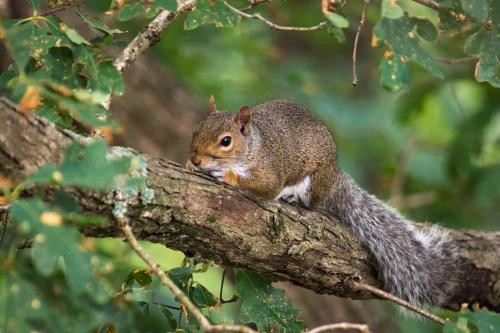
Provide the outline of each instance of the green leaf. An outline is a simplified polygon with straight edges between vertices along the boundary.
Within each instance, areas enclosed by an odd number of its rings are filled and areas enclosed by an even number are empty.
[[[77,143],[73,143],[66,149],[63,162],[59,165],[48,163],[27,179],[27,183],[42,184],[54,184],[72,186],[78,186],[88,188],[103,189],[113,184],[116,176],[126,174],[129,170],[132,161],[130,157],[123,157],[118,159],[108,160],[107,155],[107,146],[104,140],[98,140],[85,146],[83,146]]]
[[[122,75],[116,68],[111,61],[102,61],[97,64],[95,75],[97,76],[96,79],[89,82],[89,88],[92,90],[98,90],[106,92],[112,92],[119,96],[123,95],[125,88],[125,86]]]
[[[184,25],[184,30],[192,30],[197,28],[202,25],[209,24],[214,24],[218,28],[235,26],[240,21],[240,16],[225,6],[222,0],[199,0],[195,11],[188,13]]]
[[[134,282],[136,282],[142,287],[143,287],[151,285],[152,281],[151,274],[150,272],[144,269],[139,269],[137,268],[130,272],[126,279],[124,283],[124,288],[128,288],[132,286]]]
[[[467,316],[470,318],[473,318],[477,327],[478,327],[480,333],[497,333],[500,329],[500,314],[491,311],[485,310],[476,310]]]
[[[345,35],[343,31],[343,30],[338,27],[333,25],[328,21],[327,24],[327,30],[328,34],[333,36],[339,43],[344,43],[346,39]]]
[[[133,2],[135,3],[128,4],[124,4],[120,9],[117,17],[119,21],[127,21],[135,17],[144,13],[145,11],[144,5],[138,2]]]
[[[382,3],[382,16],[385,17],[392,19],[396,19],[401,17],[405,14],[404,13],[403,9],[398,5],[396,1],[387,0],[383,0]]]
[[[380,82],[381,86],[388,90],[393,92],[408,88],[410,81],[411,75],[409,66],[406,62],[401,59],[403,57],[399,56],[389,55],[388,57],[384,56],[380,64],[379,68],[381,73],[380,78]]]
[[[240,319],[242,323],[255,323],[260,331],[265,333],[268,329],[269,325],[278,325],[280,332],[300,332],[304,330],[304,324],[300,318],[300,313],[285,296],[284,290],[273,288],[270,281],[261,274],[244,269],[235,269],[236,279],[236,294],[244,300],[240,312]]]
[[[342,29],[343,28],[347,28],[349,25],[349,21],[343,16],[337,13],[333,12],[327,12],[326,11],[325,16],[330,23],[335,26]]]
[[[79,45],[81,44],[85,44],[90,45],[88,41],[83,37],[75,30],[71,28],[67,27],[64,30],[64,32],[70,40],[74,43]]]
[[[95,31],[97,30],[109,35],[121,33],[123,33],[123,31],[116,29],[111,28],[106,25],[101,21],[85,14],[81,12],[80,8],[76,6],[75,10],[76,14],[93,30]]]
[[[438,34],[437,30],[434,25],[431,21],[427,19],[419,18],[414,17],[413,19],[416,25],[419,36],[430,42],[435,41],[437,38]]]
[[[36,10],[38,10],[40,6],[40,0],[27,0],[28,3]]]
[[[409,16],[405,16],[398,19],[390,19],[385,17],[380,20],[375,27],[373,32],[377,39],[384,42],[391,49],[394,56],[395,57],[403,56],[414,61],[435,76],[442,79],[444,76],[442,71],[438,66],[435,60],[423,49],[419,46],[419,39],[413,32],[415,22]]]
[[[175,11],[177,8],[177,1],[175,0],[154,0],[153,5],[157,7],[159,7],[165,10],[171,11]]]
[[[461,0],[462,7],[465,13],[474,19],[479,22],[484,22],[488,19],[489,11],[488,0]]]
[[[443,333],[495,333],[499,331],[500,327],[500,314],[490,311],[482,309],[476,309],[473,311],[467,310],[463,310],[458,313],[459,316],[456,321],[450,321],[446,323],[443,329]]]
[[[195,304],[199,307],[207,307],[211,306],[212,307],[216,305],[217,301],[214,295],[207,289],[202,285],[198,283],[195,284],[195,285],[191,287],[191,291],[190,294],[191,298]]]
[[[35,61],[39,61],[45,57],[49,49],[56,44],[58,40],[57,37],[50,35],[47,30],[36,25],[31,22],[28,22],[23,24],[15,25],[9,29],[6,29],[6,46],[11,56],[18,66],[20,72],[24,73],[26,66],[32,57]]]
[[[449,0],[447,6],[442,6],[438,11],[438,15],[440,19],[440,23],[439,26],[441,31],[445,34],[452,34],[460,32],[465,27],[467,20],[466,16],[461,5],[461,0]]]
[[[471,333],[470,329],[468,327],[467,323],[467,319],[460,317],[457,322],[448,321],[444,326],[443,329],[443,333]]]
[[[183,288],[186,287],[189,281],[192,277],[192,273],[193,273],[192,269],[188,267],[178,267],[167,271],[168,275],[172,280],[179,288]]]
[[[69,286],[75,294],[80,294],[86,292],[91,295],[99,288],[96,284],[92,271],[91,258],[91,254],[80,249],[79,244],[81,237],[80,233],[75,229],[67,227],[61,224],[66,213],[57,207],[49,205],[38,199],[26,199],[15,201],[12,205],[11,215],[20,224],[26,225],[25,230],[29,230],[28,235],[34,239],[33,256],[34,265],[38,272],[45,276],[50,276],[59,270],[63,271]],[[107,296],[100,300],[105,301]],[[99,298],[103,295],[99,293]]]
[[[500,38],[497,37],[500,36],[500,1],[492,1],[490,15],[492,19],[491,22],[491,30],[487,30],[483,28],[474,34],[468,37],[464,45],[464,51],[469,54],[474,55],[479,55],[479,60],[476,65],[475,74],[476,80],[480,82],[487,82],[495,87],[500,87]]]
[[[170,332],[174,332],[176,330],[177,326],[177,322],[172,313],[167,307],[163,306],[160,303],[159,307],[161,311],[165,317],[166,323],[166,331]]]
[[[487,35],[487,31],[482,29],[481,29],[467,38],[464,43],[464,51],[466,54],[473,55],[478,55],[481,51],[482,45],[484,40]]]

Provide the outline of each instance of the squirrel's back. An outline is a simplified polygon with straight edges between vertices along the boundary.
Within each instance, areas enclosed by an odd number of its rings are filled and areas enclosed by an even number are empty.
[[[259,105],[252,109],[252,114],[260,130],[264,140],[271,139],[270,145],[274,150],[278,143],[287,147],[287,162],[298,161],[300,170],[306,168],[307,160],[332,164],[334,167],[324,166],[329,171],[322,173],[325,180],[330,183],[328,191],[321,202],[317,203],[317,209],[336,218],[349,228],[371,252],[378,262],[380,275],[386,290],[414,304],[439,305],[446,301],[451,283],[454,277],[452,259],[453,248],[444,235],[437,228],[425,233],[417,229],[394,209],[385,203],[361,189],[352,179],[337,167],[335,142],[328,129],[316,116],[305,107],[289,100],[274,100]],[[325,158],[325,154],[332,158]]]

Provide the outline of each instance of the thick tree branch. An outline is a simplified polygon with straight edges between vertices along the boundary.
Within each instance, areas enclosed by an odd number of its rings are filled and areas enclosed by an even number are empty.
[[[148,156],[148,181],[155,194],[153,202],[143,205],[139,199],[129,204],[128,215],[137,238],[163,244],[171,248],[233,266],[246,267],[271,274],[280,279],[288,280],[320,293],[328,293],[346,297],[363,298],[375,297],[367,292],[360,292],[352,288],[352,281],[359,281],[376,287],[380,287],[373,261],[357,239],[338,223],[315,212],[277,203],[256,203],[230,189],[215,183],[206,177],[190,173],[174,163]],[[8,177],[14,182],[20,181],[48,160],[61,161],[63,149],[75,137],[35,117],[27,119],[6,104],[0,102],[0,175]],[[459,230],[450,230],[450,237],[455,241],[460,261],[461,274],[456,293],[446,306],[456,308],[462,303],[478,303],[495,310],[500,310],[500,233]],[[74,190],[73,194],[87,211],[112,216],[113,200],[105,195],[91,191]],[[112,223],[105,227],[97,228],[86,228],[82,231],[91,237],[119,237],[122,230]]]

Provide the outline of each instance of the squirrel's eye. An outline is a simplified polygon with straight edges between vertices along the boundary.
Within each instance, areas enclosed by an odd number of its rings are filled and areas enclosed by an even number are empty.
[[[226,136],[221,139],[220,144],[221,146],[228,147],[231,143],[231,138],[230,136]]]

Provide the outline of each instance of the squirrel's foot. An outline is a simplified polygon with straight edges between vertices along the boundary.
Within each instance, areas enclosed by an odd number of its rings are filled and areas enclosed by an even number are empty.
[[[224,182],[224,179],[225,171],[221,170],[213,170],[215,171],[210,171],[209,174],[211,177],[220,182]]]
[[[279,197],[278,199],[285,202],[290,203],[299,202],[299,200],[298,195],[294,194],[290,194],[288,195],[284,195]]]

